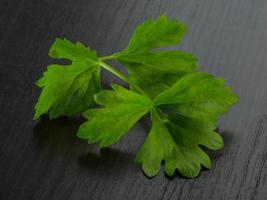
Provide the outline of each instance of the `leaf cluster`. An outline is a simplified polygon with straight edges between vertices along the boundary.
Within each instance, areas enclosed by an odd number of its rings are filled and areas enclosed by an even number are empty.
[[[41,115],[48,113],[51,119],[64,115],[71,116],[82,113],[87,121],[80,126],[77,134],[79,138],[86,139],[90,143],[99,143],[100,147],[108,147],[120,140],[145,114],[150,113],[151,119],[151,128],[136,157],[136,161],[140,163],[146,175],[150,177],[155,176],[159,171],[163,160],[166,174],[172,176],[177,169],[185,177],[195,177],[201,172],[201,165],[209,169],[211,165],[210,157],[199,147],[202,145],[214,151],[223,147],[222,137],[215,131],[220,114],[226,114],[230,107],[238,101],[238,97],[233,92],[231,88],[225,85],[225,81],[210,74],[197,71],[199,66],[196,59],[192,54],[178,50],[160,50],[160,48],[178,44],[186,32],[186,25],[174,19],[170,19],[164,15],[156,19],[150,19],[136,27],[127,47],[123,50],[110,56],[98,57],[95,51],[79,42],[75,44],[65,39],[56,39],[51,48],[49,54],[52,58],[69,60],[71,64],[65,65],[53,64],[48,67],[42,78],[37,81],[37,85],[43,89],[36,105],[34,119],[38,119]],[[129,84],[129,89],[112,83],[110,90],[102,90],[100,81],[101,69],[107,70]],[[128,77],[108,64],[107,60],[115,60],[123,64],[128,71]]]

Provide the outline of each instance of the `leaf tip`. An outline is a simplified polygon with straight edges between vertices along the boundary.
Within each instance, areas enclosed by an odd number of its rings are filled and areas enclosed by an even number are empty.
[[[38,120],[39,119],[41,114],[39,112],[37,108],[34,114],[33,119],[34,120]]]

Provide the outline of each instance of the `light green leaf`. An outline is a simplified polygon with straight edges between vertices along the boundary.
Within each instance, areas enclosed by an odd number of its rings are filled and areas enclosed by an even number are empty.
[[[100,92],[99,94],[95,95],[95,101],[99,104],[105,106],[104,108],[91,109],[87,111],[83,114],[85,118],[89,120],[80,126],[77,136],[84,139],[88,139],[90,143],[100,142],[100,147],[106,147],[116,142],[145,114],[151,110],[152,104],[151,100],[146,97],[142,95],[126,89],[117,85],[112,85],[113,90],[105,90]]]
[[[44,72],[43,77],[36,82],[39,87],[43,89],[41,94],[35,107],[36,113],[35,111],[34,119],[38,119],[43,114],[49,112],[50,118],[55,118],[61,115],[71,116],[80,113],[88,108],[93,102],[93,94],[99,92],[100,88],[100,70],[97,61],[96,52],[85,46],[80,43],[74,44],[65,39],[56,39],[50,50],[50,56],[54,58],[69,59],[72,63],[68,65],[63,65],[53,64],[48,67],[46,72]]]

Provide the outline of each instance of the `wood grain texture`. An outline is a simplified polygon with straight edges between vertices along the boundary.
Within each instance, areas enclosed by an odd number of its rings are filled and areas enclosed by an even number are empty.
[[[52,0],[0,0],[0,177],[0,200],[36,199],[41,200],[75,200],[91,199],[100,200],[105,199],[115,200],[134,199],[138,200],[177,199],[205,200],[209,199],[232,200],[267,200],[267,85],[267,0],[131,0]],[[103,55],[109,54],[124,48],[135,26],[149,17],[155,17],[163,13],[189,24],[189,31],[179,48],[194,53],[199,59],[203,70],[224,77],[240,96],[240,103],[225,117],[220,121],[219,130],[225,140],[225,149],[210,153],[213,160],[213,168],[202,172],[197,179],[184,179],[178,175],[171,179],[166,177],[162,170],[156,178],[149,179],[142,173],[140,167],[134,163],[134,158],[150,127],[147,121],[137,124],[119,143],[101,152],[96,145],[88,145],[74,136],[82,119],[71,119],[63,118],[51,121],[46,118],[36,123],[32,119],[34,105],[40,91],[34,84],[51,61],[46,54],[55,37],[66,37],[73,41],[80,41],[89,45]],[[102,80],[106,84],[119,81],[104,71]]]

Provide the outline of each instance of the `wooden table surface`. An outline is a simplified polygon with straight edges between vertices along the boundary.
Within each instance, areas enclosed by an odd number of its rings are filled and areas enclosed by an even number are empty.
[[[0,200],[70,200],[91,199],[100,200],[104,199],[117,200],[133,199],[138,200],[176,199],[211,200],[219,199],[232,200],[263,200],[267,199],[267,60],[267,0],[117,0],[10,0],[0,0]],[[50,46],[56,37],[65,37],[73,41],[80,41],[97,50],[101,56],[110,54],[125,47],[135,26],[150,17],[158,17],[162,12],[189,25],[189,29],[179,48],[195,54],[202,66],[202,70],[224,77],[240,97],[240,103],[232,109],[228,115],[222,118],[219,124],[219,130],[225,141],[225,149],[210,153],[213,161],[212,169],[203,171],[197,179],[186,179],[178,175],[170,179],[162,171],[155,178],[149,179],[142,172],[139,165],[134,163],[134,158],[149,129],[149,122],[138,123],[120,142],[108,149],[100,151],[98,145],[89,145],[85,142],[76,138],[75,134],[82,121],[78,118],[74,119],[62,118],[51,121],[45,117],[40,121],[33,121],[33,108],[40,91],[34,84],[51,61],[47,55]],[[103,82],[107,84],[118,81],[116,78],[103,71]]]

